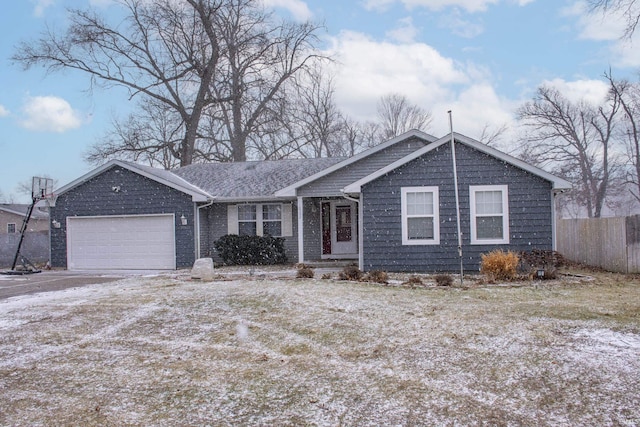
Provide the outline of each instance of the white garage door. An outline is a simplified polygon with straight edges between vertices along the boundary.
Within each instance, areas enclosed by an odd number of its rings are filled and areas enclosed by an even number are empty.
[[[68,269],[72,270],[93,269],[175,269],[175,247],[174,215],[109,216],[101,217],[67,217],[67,251]]]

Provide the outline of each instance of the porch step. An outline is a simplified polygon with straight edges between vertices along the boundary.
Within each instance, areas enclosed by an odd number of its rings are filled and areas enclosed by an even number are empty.
[[[347,266],[355,263],[357,266],[358,260],[356,259],[346,259],[344,260],[331,260],[309,261],[305,261],[304,264],[313,268],[339,269],[341,269]]]

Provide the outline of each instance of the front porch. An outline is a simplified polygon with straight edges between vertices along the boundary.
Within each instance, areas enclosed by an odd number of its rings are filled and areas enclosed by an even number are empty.
[[[298,249],[298,262],[309,264],[321,264],[336,263],[337,268],[355,262],[360,265],[360,215],[358,200],[341,197],[310,198],[298,197],[297,201]]]

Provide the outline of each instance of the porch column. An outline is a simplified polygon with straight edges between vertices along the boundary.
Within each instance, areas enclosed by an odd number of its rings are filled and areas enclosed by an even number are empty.
[[[303,197],[299,196],[297,198],[297,220],[298,228],[297,226],[298,240],[298,262],[303,264],[304,260],[304,234],[303,201]]]

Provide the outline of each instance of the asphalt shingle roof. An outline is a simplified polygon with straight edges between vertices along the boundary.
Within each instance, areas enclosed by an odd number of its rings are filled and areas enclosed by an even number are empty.
[[[28,204],[0,204],[0,210],[4,211],[18,215],[26,215],[27,212],[30,205]],[[41,211],[37,204],[32,213],[31,218],[36,219],[47,219],[49,215],[45,212]]]
[[[273,197],[275,192],[344,160],[344,156],[330,158],[294,159],[267,161],[256,161],[225,163],[194,164],[174,170],[173,173],[217,198],[241,199],[246,198]]]

